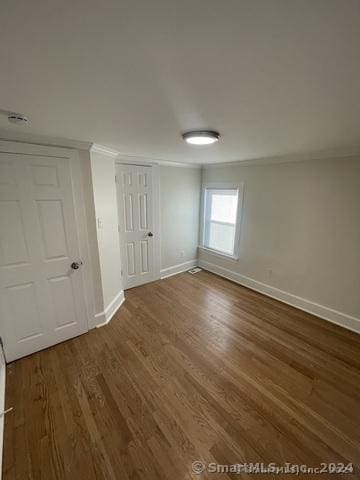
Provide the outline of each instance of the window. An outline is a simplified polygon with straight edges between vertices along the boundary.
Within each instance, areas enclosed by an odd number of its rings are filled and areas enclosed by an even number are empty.
[[[242,190],[242,184],[234,185],[221,185],[209,184],[204,186],[203,193],[203,214],[202,237],[202,247],[209,249],[221,254],[237,258],[238,254],[240,229]]]

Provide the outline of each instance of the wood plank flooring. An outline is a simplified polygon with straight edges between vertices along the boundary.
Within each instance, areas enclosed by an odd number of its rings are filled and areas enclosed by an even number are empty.
[[[224,464],[258,462],[283,464],[287,462],[317,466],[324,462],[360,464],[360,336],[209,273],[202,272],[193,276],[186,273],[130,290],[126,294],[126,302],[109,325],[11,364],[7,368],[6,406],[15,410],[6,416],[3,479],[92,480],[164,479],[177,480],[191,478],[293,478],[289,475],[208,474],[192,474],[192,463],[197,460]],[[299,478],[360,478],[358,474],[303,475]]]

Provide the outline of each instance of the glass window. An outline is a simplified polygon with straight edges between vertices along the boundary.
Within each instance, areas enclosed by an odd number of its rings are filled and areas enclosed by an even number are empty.
[[[204,209],[203,242],[203,246],[210,249],[229,255],[234,256],[238,225],[238,209],[239,189],[231,188],[208,188],[206,187],[204,191]]]

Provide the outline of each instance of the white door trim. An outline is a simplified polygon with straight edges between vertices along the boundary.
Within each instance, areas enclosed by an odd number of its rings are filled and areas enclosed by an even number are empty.
[[[124,159],[118,158],[115,163],[117,165],[133,165],[148,167],[152,168],[152,183],[153,221],[154,245],[154,276],[153,274],[154,280],[160,280],[160,244],[161,240],[160,235],[160,180],[159,167],[157,164],[153,163],[137,161],[129,161],[128,159]],[[122,265],[122,259],[120,259],[121,263]]]
[[[81,269],[82,280],[84,288],[84,298],[86,309],[87,322],[89,329],[94,328],[95,308],[93,298],[94,287],[90,259],[90,252],[88,240],[88,233],[85,210],[85,203],[79,154],[77,150],[67,148],[37,145],[19,142],[4,141],[0,140],[0,152],[4,153],[8,153],[43,156],[70,159],[71,171],[71,176],[74,200],[74,207],[77,226],[77,234],[81,258],[83,265]]]
[[[154,280],[160,280],[160,244],[161,240],[160,231],[160,184],[159,165],[152,165],[153,179],[153,213],[154,233],[155,237],[154,254]]]

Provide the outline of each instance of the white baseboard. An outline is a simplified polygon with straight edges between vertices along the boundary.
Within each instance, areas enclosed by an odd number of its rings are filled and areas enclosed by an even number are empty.
[[[117,311],[124,302],[125,300],[124,292],[122,289],[110,303],[103,312],[101,312],[95,315],[95,323],[96,327],[101,327],[109,323],[112,318]]]
[[[163,279],[167,278],[176,274],[181,273],[195,267],[199,264],[197,259],[193,259],[193,260],[188,261],[168,268],[160,270],[160,278]]]
[[[248,277],[200,259],[197,264],[204,269],[261,293],[312,314],[326,320],[358,333],[360,333],[360,319],[330,308],[319,304],[298,296],[263,283]]]
[[[3,351],[0,345],[0,413],[4,412],[5,408],[5,388],[6,366],[5,359]],[[1,416],[0,419],[0,480],[2,476],[2,467],[3,447],[4,425],[4,416]]]

